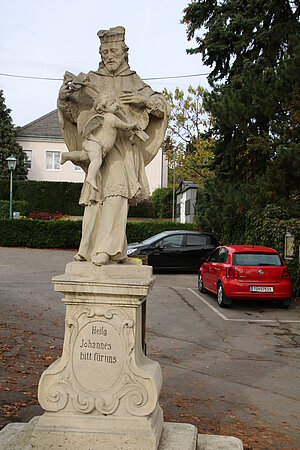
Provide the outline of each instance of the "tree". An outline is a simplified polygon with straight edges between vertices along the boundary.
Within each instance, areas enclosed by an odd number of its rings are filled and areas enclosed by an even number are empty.
[[[25,167],[24,160],[25,155],[22,148],[16,141],[16,131],[13,125],[11,115],[10,117],[11,110],[6,107],[5,100],[2,89],[0,91],[0,159],[0,179],[9,179],[9,172],[7,163],[6,158],[12,155],[17,159],[16,166],[14,173],[14,179],[23,180],[27,178],[27,168]]]
[[[185,179],[193,181],[198,185],[202,185],[204,180],[210,176],[210,164],[213,153],[212,151],[213,139],[205,135],[211,120],[210,116],[206,112],[203,105],[203,101],[206,91],[203,87],[199,86],[196,88],[189,86],[187,95],[180,89],[176,87],[174,94],[166,90],[162,91],[171,107],[171,110],[168,127],[164,144],[165,149],[165,153],[169,161],[169,167],[176,172],[176,184]]]
[[[204,63],[213,68],[208,79],[213,89],[208,96],[205,105],[215,118],[214,132],[218,138],[214,162],[223,175],[233,176],[244,181],[266,170],[267,161],[275,158],[277,153],[279,124],[281,128],[280,137],[284,135],[283,127],[290,128],[292,110],[295,105],[295,96],[299,98],[299,78],[296,68],[299,61],[299,3],[285,0],[225,0],[221,2],[214,0],[192,2],[186,7],[183,21],[187,26],[188,39],[196,37],[197,46],[188,50],[190,54],[201,53]],[[206,28],[202,36],[197,36],[197,30]],[[299,121],[297,137],[299,141]]]
[[[284,0],[199,0],[189,4],[184,11],[183,23],[187,25],[187,35],[189,40],[195,37],[196,45],[187,52],[191,54],[201,54],[205,64],[211,67],[209,81],[212,89],[205,97],[204,106],[215,119],[209,133],[215,138],[213,165],[215,177],[205,184],[203,195],[199,195],[200,201],[199,208],[202,212],[199,220],[205,216],[206,227],[213,226],[218,229],[219,237],[230,236],[237,230],[234,237],[242,236],[245,210],[258,214],[266,203],[288,205],[290,214],[299,214],[300,114],[300,82],[298,73],[300,60],[300,43],[299,0],[292,1]],[[207,199],[218,203],[218,214],[212,217],[212,206]],[[229,222],[232,227],[230,233],[227,226]]]

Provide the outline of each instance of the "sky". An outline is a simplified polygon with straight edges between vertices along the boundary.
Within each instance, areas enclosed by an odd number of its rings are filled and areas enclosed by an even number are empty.
[[[126,28],[125,41],[129,48],[129,62],[131,69],[136,71],[142,79],[190,75],[209,72],[209,68],[203,66],[200,55],[187,55],[186,49],[193,46],[194,42],[188,42],[186,36],[186,26],[180,23],[183,16],[183,10],[190,1],[183,0],[27,0],[0,0],[0,14],[2,18],[0,30],[0,73],[21,76],[13,77],[0,75],[0,87],[4,92],[7,107],[11,109],[11,116],[16,126],[22,126],[55,109],[58,91],[62,81],[27,79],[22,76],[62,79],[65,70],[76,73],[97,69],[100,58],[98,53],[99,45],[98,31],[120,25]],[[165,88],[173,92],[177,86],[185,91],[189,85],[208,87],[206,76],[145,81],[157,92]]]

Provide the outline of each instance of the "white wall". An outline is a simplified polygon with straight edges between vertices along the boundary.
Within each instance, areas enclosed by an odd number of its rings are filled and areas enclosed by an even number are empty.
[[[23,148],[23,150],[32,150],[32,158],[31,169],[28,170],[28,179],[31,180],[57,181],[76,182],[83,182],[84,178],[84,171],[75,171],[75,166],[70,162],[65,163],[64,165],[60,166],[59,170],[46,170],[46,151],[57,151],[61,153],[68,150],[63,142],[34,141],[24,141],[19,139],[18,142]]]
[[[168,170],[168,166],[167,161],[162,152],[161,147],[153,160],[146,166],[146,173],[148,180],[151,194],[157,188],[163,187],[167,187]]]

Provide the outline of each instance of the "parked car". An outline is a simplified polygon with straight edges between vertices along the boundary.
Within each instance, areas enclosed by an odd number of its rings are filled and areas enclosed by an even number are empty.
[[[232,245],[230,246],[221,246],[215,249],[201,266],[198,273],[198,288],[200,292],[210,291],[217,295],[217,300],[220,307],[231,304],[232,299],[259,300],[275,300],[282,307],[288,308],[291,304],[292,288],[288,270],[277,251],[268,247],[240,245]]]
[[[197,271],[205,258],[219,243],[211,234],[182,230],[166,231],[149,238],[140,243],[135,243],[129,244],[127,254],[131,257],[139,257],[146,256],[148,260],[148,264],[157,269],[176,269]]]

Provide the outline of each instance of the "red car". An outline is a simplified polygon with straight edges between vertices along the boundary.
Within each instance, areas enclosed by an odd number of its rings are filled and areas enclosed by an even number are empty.
[[[198,288],[200,292],[204,292],[209,291],[217,294],[217,300],[220,307],[231,304],[232,299],[259,300],[274,300],[278,302],[281,307],[287,308],[291,305],[292,288],[288,270],[277,251],[267,247],[242,245],[218,246],[200,267],[198,274]]]

